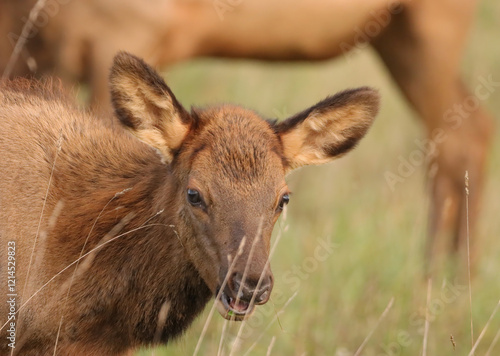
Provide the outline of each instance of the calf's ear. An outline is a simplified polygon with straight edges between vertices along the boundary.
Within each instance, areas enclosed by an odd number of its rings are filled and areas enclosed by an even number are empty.
[[[120,52],[115,56],[110,75],[110,88],[112,102],[116,116],[127,129],[141,140],[159,151],[164,161],[169,164],[172,160],[174,153],[181,145],[190,129],[191,123],[191,118],[187,111],[183,108],[159,74],[142,60],[126,52]]]
[[[275,124],[274,128],[281,141],[287,171],[306,165],[326,163],[345,154],[352,149],[366,133],[371,125],[378,111],[379,105],[379,93],[371,88],[363,87],[361,88],[344,91],[326,99],[286,120]]]

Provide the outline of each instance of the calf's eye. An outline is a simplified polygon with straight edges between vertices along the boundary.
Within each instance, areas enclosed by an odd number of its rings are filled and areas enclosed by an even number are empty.
[[[187,192],[187,199],[190,204],[194,206],[198,206],[201,205],[202,201],[201,194],[196,190],[192,189],[188,189]]]
[[[289,203],[290,198],[289,194],[284,194],[281,198],[278,206],[278,210],[283,210],[284,206]]]

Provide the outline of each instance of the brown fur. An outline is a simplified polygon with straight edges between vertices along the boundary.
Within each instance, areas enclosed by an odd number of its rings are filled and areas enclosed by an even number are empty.
[[[0,85],[0,259],[5,264],[9,240],[16,243],[16,287],[18,307],[15,355],[52,355],[57,341],[57,355],[121,355],[138,346],[166,342],[181,333],[221,288],[229,268],[228,255],[235,263],[222,294],[233,298],[242,285],[242,301],[249,302],[251,295],[259,293],[254,303],[261,304],[268,300],[273,278],[267,263],[272,229],[279,215],[282,196],[288,192],[284,178],[289,169],[331,160],[351,148],[367,131],[378,109],[378,94],[367,88],[347,91],[328,99],[282,123],[270,123],[249,110],[230,105],[185,111],[160,76],[141,60],[122,52],[115,59],[111,73],[110,87],[117,117],[123,126],[113,125],[74,108],[54,86],[25,80],[6,82]],[[188,201],[187,189],[199,191],[203,202],[193,205]],[[0,327],[6,322],[6,303],[0,305]],[[168,311],[165,323],[158,325],[159,313],[166,305]],[[7,294],[5,276],[3,272],[0,280],[2,296]],[[10,351],[5,342],[0,345],[0,354]],[[0,338],[6,340],[8,328],[2,327]],[[86,254],[78,265],[74,264],[82,252]],[[246,280],[239,279],[248,264]],[[255,249],[251,260],[249,255],[252,244]],[[236,259],[239,247],[243,253]]]

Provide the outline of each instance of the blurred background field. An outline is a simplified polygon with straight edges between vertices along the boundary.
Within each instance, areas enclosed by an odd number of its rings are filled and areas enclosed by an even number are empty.
[[[255,109],[265,117],[283,119],[327,96],[343,89],[368,85],[379,89],[382,96],[381,111],[372,129],[354,152],[329,165],[302,169],[287,178],[293,193],[286,220],[276,225],[275,234],[287,225],[289,230],[283,232],[272,262],[275,284],[270,304],[259,307],[245,327],[240,339],[235,338],[241,323],[230,323],[223,334],[224,320],[215,312],[201,346],[199,355],[246,355],[353,355],[369,334],[373,332],[361,355],[418,355],[422,353],[427,291],[427,282],[424,275],[424,248],[426,239],[428,198],[424,164],[391,191],[385,177],[386,172],[397,172],[400,157],[407,157],[417,147],[414,141],[424,135],[419,120],[391,81],[385,69],[370,49],[356,55],[321,63],[265,63],[252,61],[196,60],[165,69],[164,77],[184,106],[231,102]],[[500,140],[497,132],[492,153],[479,230],[471,236],[472,243],[477,244],[480,257],[475,277],[472,282],[472,319],[476,341],[500,298],[500,165]],[[433,280],[428,315],[429,326],[427,355],[467,355],[471,349],[469,294],[466,280],[450,280],[439,278]],[[463,66],[466,81],[471,89],[488,76],[500,83],[500,3],[494,0],[480,2],[475,27],[471,34]],[[192,355],[208,315],[210,304],[185,335],[165,348],[141,351],[137,355]],[[477,349],[476,355],[499,355],[500,312],[494,316]],[[500,117],[500,85],[484,104],[496,118]],[[315,249],[329,239],[335,245],[322,262],[314,258]],[[377,321],[392,298],[394,304],[377,327]],[[297,296],[278,314],[295,292]]]

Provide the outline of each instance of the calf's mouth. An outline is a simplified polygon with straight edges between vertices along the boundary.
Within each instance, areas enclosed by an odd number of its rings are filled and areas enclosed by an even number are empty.
[[[250,317],[253,313],[255,309],[255,305],[253,302],[250,306],[250,303],[244,300],[236,300],[236,298],[229,295],[224,291],[219,295],[219,291],[216,295],[217,310],[218,310],[222,317],[228,320],[242,321]]]

